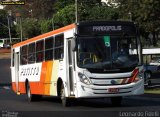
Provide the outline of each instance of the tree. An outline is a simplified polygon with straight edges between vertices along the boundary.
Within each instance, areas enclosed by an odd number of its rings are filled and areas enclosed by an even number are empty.
[[[55,28],[57,28],[73,23],[75,20],[75,11],[74,13],[75,9],[74,5],[69,5],[60,10],[55,14],[53,18],[53,22],[55,23]]]
[[[34,18],[41,19],[46,19],[52,17],[53,13],[54,13],[54,9],[53,5],[55,2],[55,0],[34,0],[31,5],[32,14]]]
[[[44,19],[46,20],[42,20],[39,22],[41,33],[42,34],[50,31],[53,30],[54,26],[53,28],[53,22],[51,18],[51,20],[49,19]]]
[[[1,26],[0,31],[0,38],[4,38],[8,37],[8,30],[7,26],[8,28],[7,19],[7,12],[4,10],[0,10],[0,28]]]
[[[41,31],[39,27],[40,27],[40,26],[37,19],[30,18],[24,19],[22,21],[23,38],[27,39],[25,38],[31,38],[40,34],[41,34]],[[20,25],[19,23],[16,27],[17,32],[20,38],[20,27],[19,29]]]
[[[69,5],[73,5],[75,1],[76,0],[57,0],[54,5],[55,11],[57,12],[65,7]]]
[[[110,6],[105,6],[101,4],[101,0],[87,0],[89,1],[83,0],[79,0],[78,3],[78,17],[79,21],[102,20],[116,20],[118,18],[118,14],[115,8],[109,7]],[[68,24],[74,23],[75,21],[75,5],[74,0],[70,0],[70,3],[65,0],[61,0],[57,2],[55,4],[57,12],[54,14],[53,19],[54,23],[58,24],[60,26],[64,26]],[[65,2],[66,6],[64,8],[64,4]]]
[[[144,36],[146,36],[146,32],[148,37],[149,32],[153,34],[153,45],[155,46],[157,45],[156,34],[159,33],[160,29],[160,13],[159,15],[160,9],[159,10],[160,5],[160,1],[158,0],[132,0],[128,1],[124,0],[115,0],[118,4],[119,2],[119,8],[121,19],[129,19],[129,12],[130,14],[130,19],[134,21],[139,24],[141,30],[141,34]]]
[[[108,20],[117,20],[118,18],[118,14],[117,10],[107,6],[99,6],[101,7],[97,6],[99,7],[96,6],[94,7],[89,11],[88,16],[86,20],[102,20],[100,21],[105,20],[105,21]]]
[[[0,38],[9,38],[9,27],[10,26],[11,31],[11,35],[12,37],[16,37],[15,29],[14,25],[10,25],[12,24],[13,24],[12,19],[12,17],[8,17],[8,15],[6,11],[2,9],[0,9]],[[8,24],[8,19],[10,23],[10,24],[9,26]]]

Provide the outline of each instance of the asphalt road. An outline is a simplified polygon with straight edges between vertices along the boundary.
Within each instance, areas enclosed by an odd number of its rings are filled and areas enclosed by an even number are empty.
[[[122,106],[113,107],[111,104],[109,99],[100,99],[80,100],[74,101],[71,106],[66,108],[62,107],[60,99],[59,99],[55,97],[44,97],[40,100],[35,102],[30,103],[28,102],[27,101],[26,95],[17,95],[11,90],[11,86],[9,86],[10,80],[10,62],[9,58],[4,60],[0,60],[0,113],[0,117],[37,117],[52,117],[50,116],[56,117],[60,117],[58,116],[64,117],[68,116],[75,117],[135,117],[139,116],[142,117],[160,117],[160,96],[155,97],[153,96],[144,96],[146,95],[139,96],[125,97],[122,102]]]
[[[143,113],[150,112],[154,112],[158,114],[157,117],[159,117],[160,115],[160,98],[154,97],[138,96],[126,97],[123,99],[122,106],[113,107],[111,104],[109,99],[98,99],[80,100],[74,101],[74,102],[71,106],[66,108],[62,107],[61,103],[59,98],[53,97],[44,97],[40,100],[38,101],[29,103],[27,100],[26,95],[17,95],[7,86],[1,86],[0,89],[0,111],[1,109],[0,115],[2,115],[2,116],[7,113],[18,113],[20,117],[27,116],[25,117],[35,116],[35,115],[48,117],[48,116],[56,114],[57,115],[61,115],[65,116],[67,114],[72,115],[71,112],[76,115],[80,116],[81,115],[85,116],[86,115],[90,115],[98,117],[103,117],[108,115],[116,117],[120,117],[120,113],[139,112],[145,114]]]
[[[11,78],[10,65],[10,59],[0,59],[0,85],[10,84],[11,82]]]

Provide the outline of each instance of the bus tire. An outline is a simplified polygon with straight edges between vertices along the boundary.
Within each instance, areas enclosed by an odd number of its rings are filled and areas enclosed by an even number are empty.
[[[40,99],[41,95],[37,95],[31,94],[31,91],[29,83],[27,83],[26,90],[28,102],[32,102],[36,100],[36,99]]]
[[[121,106],[122,99],[121,95],[120,97],[111,97],[111,101],[113,106]]]
[[[61,87],[60,96],[62,103],[63,108],[64,107],[68,107],[69,105],[69,99],[66,97],[65,92],[64,85],[62,83]]]

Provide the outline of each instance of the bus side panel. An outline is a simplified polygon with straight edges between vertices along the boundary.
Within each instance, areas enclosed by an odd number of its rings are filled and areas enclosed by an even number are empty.
[[[44,95],[50,95],[50,87],[52,82],[51,81],[52,72],[53,66],[53,61],[48,61],[47,64],[46,75],[44,85],[45,85],[44,90]]]
[[[12,89],[16,94],[17,89],[16,89],[15,76],[15,68],[13,67],[11,67],[11,75],[12,85]]]
[[[59,60],[55,60],[53,64],[52,75],[51,76],[51,80],[52,84],[50,86],[50,95],[57,96],[57,82],[58,78],[59,66]]]
[[[40,81],[33,82],[35,81],[30,82],[31,92],[33,94],[39,94],[43,95],[44,93],[44,88],[45,90],[44,84],[46,75],[47,63],[48,62],[42,62],[42,65],[40,73]]]
[[[22,94],[26,93],[25,82],[19,82],[19,90],[21,94],[22,92]]]
[[[57,61],[52,61],[42,62],[42,66],[40,72],[39,70],[40,74],[40,79],[39,81],[35,80],[35,77],[33,76],[26,76],[25,80],[26,79],[28,79],[31,90],[32,95],[33,94],[48,95],[52,95],[56,96],[57,94],[57,82],[59,70],[59,60],[55,60]],[[19,83],[19,89],[20,93],[26,93],[24,77],[22,75],[20,70],[21,80]],[[13,88],[16,92],[16,85],[17,84],[13,83]],[[23,68],[27,68],[25,67],[20,67]]]
[[[12,82],[12,89],[16,94],[16,83],[14,82]]]

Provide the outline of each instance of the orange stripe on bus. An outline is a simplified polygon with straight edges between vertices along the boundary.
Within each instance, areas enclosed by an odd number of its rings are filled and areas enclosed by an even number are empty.
[[[18,91],[23,94],[24,93],[26,93],[25,82],[18,82]],[[12,82],[12,89],[16,94],[17,92],[16,82]]]
[[[129,79],[128,83],[132,83],[135,79],[139,71],[139,69],[135,69],[133,72],[133,76]]]
[[[47,61],[47,67],[45,80],[44,84],[45,82],[44,86],[45,84],[44,94],[46,95],[50,95],[50,86],[52,82],[51,81],[52,69],[53,65],[53,61],[49,61],[48,63]]]
[[[66,26],[56,30],[43,34],[32,38],[25,41],[23,41],[14,45],[13,44],[13,48],[14,48],[25,45],[26,44],[37,41],[38,40],[40,40],[50,36],[53,35],[61,33],[67,30],[75,28],[77,26],[75,24],[71,24],[71,25]]]
[[[16,83],[14,82],[12,82],[12,89],[16,94]]]

